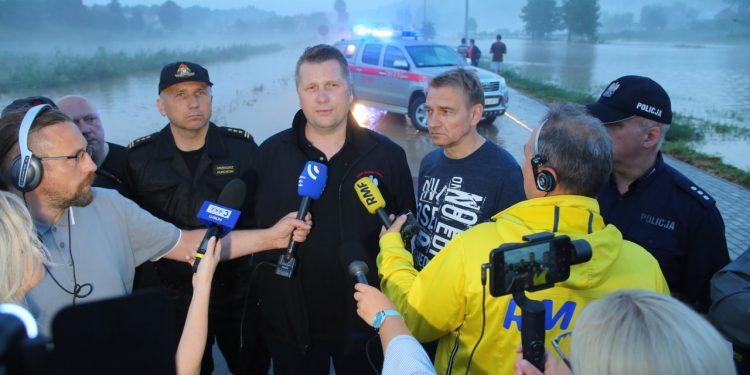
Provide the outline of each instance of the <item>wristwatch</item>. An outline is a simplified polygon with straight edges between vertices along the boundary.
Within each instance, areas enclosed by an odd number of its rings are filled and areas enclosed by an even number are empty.
[[[374,322],[373,323],[373,327],[377,330],[380,328],[386,317],[393,316],[400,316],[400,313],[396,310],[388,309],[390,310],[382,310],[375,314]]]

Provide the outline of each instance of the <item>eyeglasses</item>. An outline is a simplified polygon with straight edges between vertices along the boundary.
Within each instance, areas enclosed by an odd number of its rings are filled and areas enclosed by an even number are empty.
[[[558,355],[569,368],[571,368],[571,366],[568,358],[560,347],[561,343],[566,346],[569,346],[569,342],[566,340],[564,340],[572,335],[572,331],[568,331],[560,334],[554,338],[551,342],[553,347]]]
[[[69,156],[42,157],[39,157],[39,160],[45,161],[46,160],[66,160],[75,159],[77,165],[84,159],[85,155],[92,157],[94,151],[93,146],[87,145],[85,149],[79,150],[75,155]]]

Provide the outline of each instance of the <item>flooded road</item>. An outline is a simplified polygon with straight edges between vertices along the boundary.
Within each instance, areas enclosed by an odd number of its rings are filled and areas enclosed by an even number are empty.
[[[274,134],[291,126],[292,117],[299,107],[294,80],[294,69],[296,61],[305,46],[300,45],[269,54],[256,56],[240,61],[205,64],[214,83],[213,90],[214,95],[212,121],[219,125],[241,128],[250,132],[258,144]],[[99,109],[105,128],[107,140],[124,145],[137,138],[160,130],[168,122],[156,109],[158,79],[159,71],[149,74],[143,74],[93,83],[80,84],[73,88],[68,87],[24,92],[16,92],[0,95],[0,103],[8,103],[17,97],[42,94],[50,97],[54,100],[68,94],[79,94],[89,97]],[[434,148],[427,133],[419,132],[408,123],[403,115],[386,114],[369,126],[390,137],[406,150],[412,174],[416,175],[422,156]],[[480,131],[484,136],[505,147],[516,159],[523,160],[523,145],[527,141],[529,132],[506,116],[502,116],[491,126],[480,126]],[[527,104],[536,102],[512,91],[510,114],[535,127],[545,107],[539,103],[531,107]]]
[[[598,45],[508,39],[508,64],[533,78],[596,95],[612,78],[626,73],[650,75],[660,81],[670,93],[675,111],[745,126],[750,118],[750,50],[734,46],[720,46],[686,47],[641,43],[602,44]],[[277,52],[254,56],[238,61],[205,63],[214,85],[213,121],[219,125],[241,128],[249,131],[258,143],[290,125],[293,114],[299,107],[294,84],[294,65],[305,46],[319,41],[308,41],[303,44],[297,43]],[[17,97],[42,94],[55,99],[67,94],[79,94],[89,97],[99,109],[105,125],[107,140],[123,144],[161,129],[167,121],[155,108],[159,71],[67,87],[0,93],[0,103],[8,103]],[[389,114],[372,124],[373,128],[389,136],[406,149],[412,170],[416,174],[420,158],[432,148],[429,137],[408,125],[403,116]],[[528,131],[508,116],[502,116],[491,126],[480,126],[481,134],[505,147],[518,159],[522,159],[522,150]],[[722,156],[726,162],[750,170],[750,158],[744,158],[745,152],[750,150],[747,140],[727,136],[709,135],[706,140],[695,147],[702,151]],[[512,90],[508,113],[533,128],[545,110],[542,104]],[[490,40],[478,40],[480,48],[488,48]]]

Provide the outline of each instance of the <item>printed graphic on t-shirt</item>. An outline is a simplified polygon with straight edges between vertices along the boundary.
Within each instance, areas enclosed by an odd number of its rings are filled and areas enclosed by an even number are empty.
[[[457,234],[477,224],[482,218],[481,210],[488,197],[465,191],[463,177],[439,178],[425,176],[420,189],[420,195],[417,202],[417,217],[421,230],[415,239],[414,248],[414,259],[416,268],[421,269]]]

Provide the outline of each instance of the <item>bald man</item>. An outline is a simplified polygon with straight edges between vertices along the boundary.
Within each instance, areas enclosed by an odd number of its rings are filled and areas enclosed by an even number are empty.
[[[97,109],[87,98],[77,95],[67,95],[57,100],[56,104],[60,110],[69,116],[78,127],[88,143],[93,148],[92,159],[97,166],[96,177],[93,186],[114,189],[127,196],[123,179],[125,173],[127,160],[126,155],[127,149],[123,146],[105,141],[105,134],[101,118]]]

